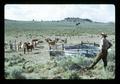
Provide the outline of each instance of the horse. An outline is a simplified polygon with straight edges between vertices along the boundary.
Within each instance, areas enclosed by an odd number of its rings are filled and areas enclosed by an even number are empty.
[[[48,38],[46,39],[45,39],[47,43],[49,43],[51,45],[55,45],[58,41],[60,39],[56,38],[54,39],[56,40],[50,40],[52,39]]]
[[[63,39],[61,39],[62,44],[63,43],[67,43],[67,38]]]
[[[76,27],[77,26],[81,23],[76,23]]]
[[[62,42],[62,50],[64,50],[64,44],[68,43],[67,42],[67,38],[63,39],[56,38],[57,43],[59,41],[61,44]]]
[[[50,38],[48,38],[44,40],[47,42],[52,41]]]
[[[62,43],[67,43],[67,38],[55,38],[56,41]]]
[[[22,41],[19,42],[17,48],[18,46],[18,52],[21,48],[22,50],[24,43],[23,45]]]
[[[45,39],[45,41],[49,44],[49,48],[51,51],[52,47],[51,49],[52,46],[56,46],[56,42],[57,43],[59,39],[52,40],[49,38]]]
[[[24,45],[24,53],[25,55],[27,49],[28,54],[30,49],[32,53],[32,49],[34,49],[34,48],[33,44],[28,43],[30,42],[25,42]]]
[[[32,42],[32,46],[33,44],[35,48],[36,47],[38,42],[38,39],[33,39]]]

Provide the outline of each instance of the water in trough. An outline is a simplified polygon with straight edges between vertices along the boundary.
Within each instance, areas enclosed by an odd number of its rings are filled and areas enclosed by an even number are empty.
[[[53,56],[62,56],[75,55],[79,55],[88,57],[92,57],[97,56],[95,55],[99,52],[99,48],[98,45],[92,44],[86,43],[88,44],[84,44],[70,45],[64,45],[64,51],[50,51],[50,55]]]
[[[96,55],[99,51],[99,47],[97,45],[86,43],[88,44],[84,44],[70,45],[65,45],[65,52],[64,50],[65,54],[66,55],[79,55],[88,57],[92,57],[96,56]]]

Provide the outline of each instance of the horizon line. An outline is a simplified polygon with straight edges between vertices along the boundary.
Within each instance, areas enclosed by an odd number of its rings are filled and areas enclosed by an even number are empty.
[[[59,20],[34,20],[36,19],[28,20],[21,20],[9,19],[5,19],[4,17],[4,20],[8,20],[19,21],[37,21],[41,22],[44,21],[42,22],[47,21],[61,21],[65,19],[66,18]],[[109,21],[105,22],[93,21],[92,19],[92,22],[105,23],[111,23],[109,22],[116,23],[113,21]],[[73,17],[66,17],[69,18],[76,18],[83,19],[87,19],[89,18],[85,18]],[[90,18],[89,20],[91,20]]]

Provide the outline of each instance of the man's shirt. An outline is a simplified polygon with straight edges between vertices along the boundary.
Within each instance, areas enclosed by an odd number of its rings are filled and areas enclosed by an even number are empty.
[[[100,50],[105,49],[103,50],[107,50],[109,46],[109,42],[106,38],[102,38],[100,42]]]

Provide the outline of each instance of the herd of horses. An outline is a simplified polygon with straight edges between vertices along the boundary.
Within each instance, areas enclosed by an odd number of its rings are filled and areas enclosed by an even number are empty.
[[[27,51],[28,53],[31,52],[32,52],[32,50],[36,48],[39,43],[43,43],[44,41],[40,41],[39,39],[32,39],[32,41],[30,42],[25,42],[19,41],[21,42],[16,43],[16,39],[14,45],[13,44],[11,41],[9,43],[5,43],[5,47],[7,45],[9,45],[11,50],[13,50],[13,46],[17,47],[14,49],[17,51],[21,51],[19,50],[23,49],[25,55]],[[56,44],[59,42],[60,43],[62,43],[62,45],[66,43],[67,43],[67,37],[66,39],[54,38],[56,39],[46,38],[45,40],[46,43],[47,41],[49,48],[50,51],[53,47],[54,46],[57,48]],[[62,49],[64,49],[64,46],[62,46]]]
[[[62,51],[64,48],[63,44],[67,43],[67,38],[63,39],[56,38],[53,40],[49,38],[48,38],[44,40],[48,43],[49,47],[49,50],[53,49],[51,48],[55,46],[55,50],[57,47],[57,45],[55,45],[59,42],[62,43]]]
[[[16,48],[14,49],[20,51],[22,48],[24,51],[24,55],[27,51],[29,54],[30,50],[32,53],[32,51],[37,45],[38,44],[41,42],[42,43],[44,41],[39,41],[38,39],[34,39],[30,42],[21,42],[23,41],[18,42],[17,44],[15,39],[14,45],[10,40],[9,43],[10,49],[13,50],[13,46]]]

